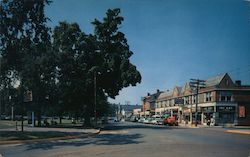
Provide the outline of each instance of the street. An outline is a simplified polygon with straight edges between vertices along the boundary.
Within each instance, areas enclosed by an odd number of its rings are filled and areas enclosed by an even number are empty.
[[[140,124],[141,123],[124,122],[122,123],[114,123],[106,128],[99,135],[77,139],[55,141],[13,145],[0,145],[0,154],[4,157],[73,157],[88,157],[92,156],[107,157],[118,157],[116,156],[125,157],[129,156],[132,157],[201,157],[199,156],[207,157],[249,157],[250,153],[250,139],[249,135],[226,133],[226,128],[209,127],[211,128],[192,128],[163,126]]]

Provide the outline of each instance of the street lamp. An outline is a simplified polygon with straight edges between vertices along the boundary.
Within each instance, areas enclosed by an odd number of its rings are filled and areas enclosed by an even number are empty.
[[[13,105],[11,101],[12,98],[10,94],[9,97],[9,101],[11,108],[11,116],[12,122],[14,119],[14,109]]]

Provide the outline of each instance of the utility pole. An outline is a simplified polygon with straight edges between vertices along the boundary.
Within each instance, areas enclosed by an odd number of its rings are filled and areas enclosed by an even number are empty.
[[[200,88],[204,88],[205,84],[205,80],[195,79],[189,79],[191,80],[190,83],[191,88],[194,88],[196,90],[196,94],[195,109],[195,124],[196,128],[197,126],[198,121],[197,123],[198,112],[198,101],[199,97],[198,99],[199,90]],[[192,114],[192,105],[191,107],[191,116]],[[192,125],[192,122],[191,123]]]

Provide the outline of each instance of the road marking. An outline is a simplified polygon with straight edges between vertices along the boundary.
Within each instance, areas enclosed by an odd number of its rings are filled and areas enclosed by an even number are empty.
[[[233,133],[245,134],[250,135],[250,131],[246,131],[238,130],[226,130],[226,132]]]

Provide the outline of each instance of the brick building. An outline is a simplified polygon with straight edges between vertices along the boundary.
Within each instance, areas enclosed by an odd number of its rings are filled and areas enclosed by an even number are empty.
[[[148,93],[147,96],[141,98],[142,102],[142,109],[141,116],[145,117],[145,116],[147,117],[155,114],[156,105],[156,101],[161,93],[163,93],[159,90],[157,90],[157,92],[153,94]]]
[[[143,99],[143,105],[145,105],[145,109],[149,106],[150,102],[155,102],[155,107],[154,114],[161,114],[168,113],[173,116],[177,116],[180,123],[195,123],[195,114],[197,109],[197,122],[200,124],[206,125],[208,121],[211,121],[212,125],[223,125],[227,124],[236,125],[250,125],[250,85],[241,85],[241,81],[237,81],[233,82],[229,75],[226,72],[225,74],[213,77],[205,80],[205,84],[204,88],[199,88],[198,99],[195,90],[191,88],[190,82],[188,82],[182,87],[175,87],[171,90],[163,92],[158,93],[157,97],[149,95]],[[199,101],[196,109],[196,101]],[[151,101],[153,97],[155,100]]]

